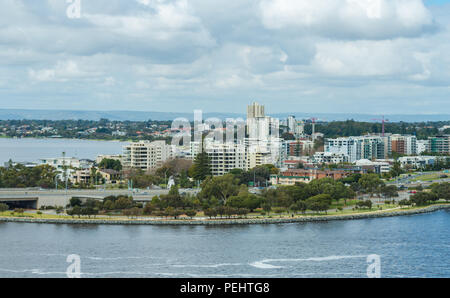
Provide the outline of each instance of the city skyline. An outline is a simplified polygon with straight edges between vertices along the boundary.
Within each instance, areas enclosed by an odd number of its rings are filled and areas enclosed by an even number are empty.
[[[196,108],[209,112],[238,113],[248,102],[256,100],[275,113],[295,112],[313,113],[434,114],[450,109],[449,93],[450,61],[446,56],[449,46],[449,1],[388,1],[384,0],[368,1],[321,0],[313,6],[307,1],[276,0],[222,1],[213,5],[200,1],[175,0],[165,1],[138,0],[134,1],[81,1],[80,19],[67,13],[69,4],[63,0],[49,0],[43,3],[6,0],[1,13],[0,48],[0,95],[3,109],[132,110],[163,112],[189,112]]]

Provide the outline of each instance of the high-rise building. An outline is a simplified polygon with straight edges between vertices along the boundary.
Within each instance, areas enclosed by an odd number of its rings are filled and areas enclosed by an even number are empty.
[[[300,138],[304,136],[305,132],[304,131],[305,126],[304,121],[296,121],[295,129],[294,133],[296,137],[296,138]]]
[[[208,155],[210,162],[211,175],[218,176],[224,175],[234,169],[246,169],[246,153],[245,146],[241,144],[237,144],[217,142],[208,142],[205,147],[205,151]]]
[[[428,140],[417,140],[416,143],[416,154],[420,155],[421,154],[424,152],[429,152],[430,150],[430,141]]]
[[[301,140],[296,140],[286,141],[287,145],[287,155],[290,156],[305,156],[311,154],[314,150],[314,142],[310,140],[306,140],[305,139]]]
[[[264,106],[259,104],[256,102],[253,103],[247,107],[247,119],[265,117],[265,115]]]
[[[172,146],[166,144],[165,141],[156,141],[152,142],[148,141],[140,141],[131,143],[123,147],[123,161],[124,167],[141,169],[145,171],[155,169],[159,167],[166,161],[172,158]]]
[[[429,140],[429,151],[433,153],[445,154],[449,154],[450,152],[450,135],[440,135],[442,136],[430,137]]]
[[[262,165],[260,163],[280,164],[285,158],[285,146],[283,146],[283,140],[279,138],[279,120],[264,115],[264,106],[258,104],[258,103],[254,103],[247,107],[247,131],[248,137],[244,142],[246,147],[247,157],[247,168],[251,168],[254,166]]]
[[[393,135],[390,135],[391,147],[391,151],[394,152],[405,155],[416,155],[417,153],[417,146],[416,142],[417,142],[416,136],[408,135],[402,135],[397,134]]]
[[[291,115],[289,117],[288,115],[287,121],[287,125],[290,133],[294,133],[295,132],[296,124],[297,123],[295,117],[296,116]]]
[[[325,152],[329,152],[347,154],[349,162],[354,162],[361,159],[384,159],[388,156],[389,152],[387,148],[390,142],[388,137],[377,136],[370,136],[345,137],[334,139],[325,139]]]

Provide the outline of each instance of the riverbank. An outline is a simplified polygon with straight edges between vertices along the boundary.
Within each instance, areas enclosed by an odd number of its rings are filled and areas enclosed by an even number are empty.
[[[125,220],[101,219],[44,219],[34,218],[12,217],[0,217],[0,222],[38,223],[47,224],[72,224],[115,225],[237,225],[260,224],[274,224],[287,223],[310,222],[317,222],[341,220],[350,220],[387,217],[413,215],[433,212],[439,210],[450,209],[450,204],[438,204],[426,207],[403,210],[399,209],[341,215],[305,216],[290,218],[269,218],[235,219],[187,220],[166,220],[144,219],[129,219]]]

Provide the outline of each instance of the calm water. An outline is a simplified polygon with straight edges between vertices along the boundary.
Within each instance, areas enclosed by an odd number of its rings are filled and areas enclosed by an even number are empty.
[[[122,146],[127,143],[114,141],[95,141],[87,140],[65,139],[40,139],[26,138],[20,139],[0,138],[0,166],[1,166],[10,159],[17,162],[34,162],[42,158],[62,157],[62,151],[66,152],[66,156],[71,157],[94,159],[100,154],[118,154],[122,153]]]
[[[67,268],[66,257],[70,254],[78,254],[81,258],[81,270],[84,277],[366,277],[367,255],[378,254],[381,258],[381,277],[450,277],[450,211],[440,211],[430,214],[400,217],[321,223],[287,224],[260,226],[205,227],[143,226],[81,226],[7,223],[0,224],[0,277],[64,277]]]

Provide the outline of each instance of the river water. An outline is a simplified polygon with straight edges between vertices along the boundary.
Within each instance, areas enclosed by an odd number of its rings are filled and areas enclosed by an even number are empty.
[[[66,261],[68,255],[75,254],[80,256],[82,277],[301,277],[367,277],[368,255],[379,255],[381,277],[450,277],[450,211],[439,211],[434,213],[409,216],[320,223],[304,223],[269,225],[212,226],[146,226],[66,225],[11,223],[0,223],[0,277],[65,277],[69,265]]]
[[[58,157],[62,157],[62,152],[66,152],[66,157],[72,157],[92,159],[94,160],[100,154],[118,154],[122,153],[122,146],[128,143],[116,141],[98,141],[90,140],[68,139],[55,139],[15,138],[0,138],[0,167],[11,159],[15,162],[35,162],[41,159]]]

